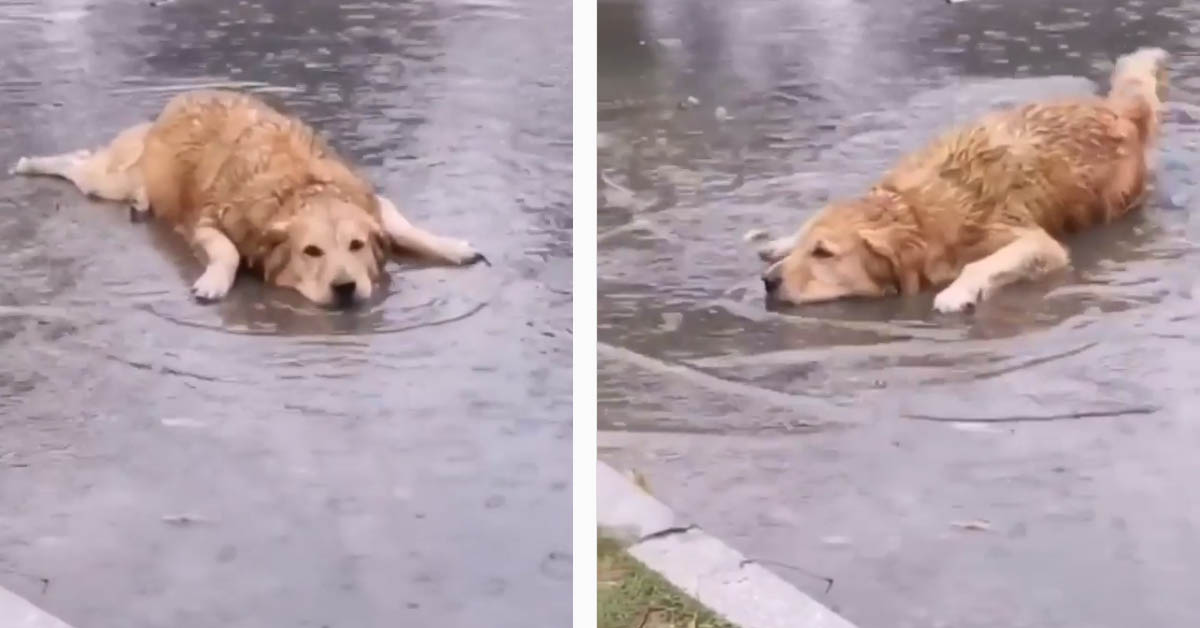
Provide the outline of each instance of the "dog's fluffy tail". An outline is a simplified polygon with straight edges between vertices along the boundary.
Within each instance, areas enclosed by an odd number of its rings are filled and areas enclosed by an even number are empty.
[[[1136,124],[1143,145],[1153,142],[1158,132],[1159,117],[1166,94],[1167,82],[1166,66],[1169,54],[1161,48],[1145,47],[1118,58],[1112,74],[1110,91],[1108,97],[1113,109]]]

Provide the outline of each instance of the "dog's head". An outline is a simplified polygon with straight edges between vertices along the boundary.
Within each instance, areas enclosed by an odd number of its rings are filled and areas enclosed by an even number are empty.
[[[311,301],[323,305],[347,307],[370,298],[383,266],[387,249],[381,226],[371,213],[349,201],[334,197],[318,196],[303,201],[292,215],[269,226],[263,237],[264,250],[263,267],[267,281],[281,286],[295,289]]]
[[[803,304],[853,297],[876,297],[897,293],[911,294],[919,290],[921,281],[922,246],[912,226],[896,221],[895,208],[885,206],[887,199],[869,197],[832,204],[819,212],[798,233],[790,250],[780,251],[769,260],[771,264],[761,276],[769,298],[782,303]]]

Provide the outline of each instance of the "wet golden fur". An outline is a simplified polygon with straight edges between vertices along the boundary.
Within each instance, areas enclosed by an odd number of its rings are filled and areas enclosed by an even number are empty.
[[[373,262],[377,268],[385,261],[380,212],[371,184],[353,172],[305,123],[281,114],[251,96],[226,92],[198,92],[170,101],[146,135],[141,170],[150,204],[157,218],[194,229],[206,225],[216,226],[233,241],[249,267],[262,269],[269,280],[281,272],[279,247],[287,244],[282,228],[317,201],[337,201],[358,209],[369,230]]]
[[[467,243],[436,236],[412,226],[308,126],[249,95],[222,91],[195,91],[172,98],[154,122],[130,127],[101,149],[48,157],[22,158],[13,171],[24,174],[46,174],[70,178],[85,194],[130,202],[138,212],[152,209],[156,218],[172,225],[208,258],[205,272],[192,288],[199,298],[221,298],[229,288],[239,265],[259,271],[267,281],[298,290],[309,299],[322,304],[345,303],[370,297],[391,247],[403,248],[447,263],[470,263],[481,258]]]
[[[1035,104],[988,114],[973,124],[951,132],[903,159],[863,196],[833,203],[816,214],[793,236],[774,242],[761,252],[771,264],[763,278],[769,292],[781,301],[803,303],[855,296],[909,295],[927,288],[947,286],[934,301],[940,311],[966,310],[997,288],[1017,280],[1037,276],[1068,264],[1068,254],[1056,238],[1118,218],[1139,205],[1144,191],[1159,123],[1165,55],[1160,49],[1144,49],[1119,60],[1113,76],[1113,87],[1108,97]]]

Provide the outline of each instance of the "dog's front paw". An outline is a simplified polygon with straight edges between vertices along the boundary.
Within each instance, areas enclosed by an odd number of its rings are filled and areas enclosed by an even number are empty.
[[[9,170],[10,175],[26,174],[30,172],[30,160],[26,157],[20,157],[17,161]]]
[[[760,259],[765,262],[770,263],[778,262],[789,255],[796,244],[795,237],[788,236],[771,240],[765,243],[757,249],[757,254]]]
[[[464,240],[446,239],[444,252],[448,261],[454,264],[464,266],[482,262],[490,266],[490,263],[484,255],[478,251],[468,242]]]
[[[202,276],[192,285],[191,292],[200,302],[210,302],[219,300],[227,294],[232,285],[232,275],[223,269],[215,266],[208,268]]]
[[[940,313],[970,312],[981,299],[982,295],[980,290],[964,283],[954,283],[937,294],[934,300],[934,309]]]
[[[743,236],[743,241],[748,243],[766,240],[770,238],[769,232],[765,229],[756,228],[747,231]]]

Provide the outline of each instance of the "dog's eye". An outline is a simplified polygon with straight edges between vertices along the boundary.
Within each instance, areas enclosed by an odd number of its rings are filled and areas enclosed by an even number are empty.
[[[817,244],[811,253],[814,258],[823,259],[830,258],[834,256],[832,251],[831,251],[822,244]]]
[[[363,248],[364,242],[358,239],[355,239],[350,242],[349,246],[349,250],[353,251],[357,251]]]
[[[303,253],[308,256],[316,258],[321,257],[324,253],[322,249],[314,245],[310,245],[303,248]]]

